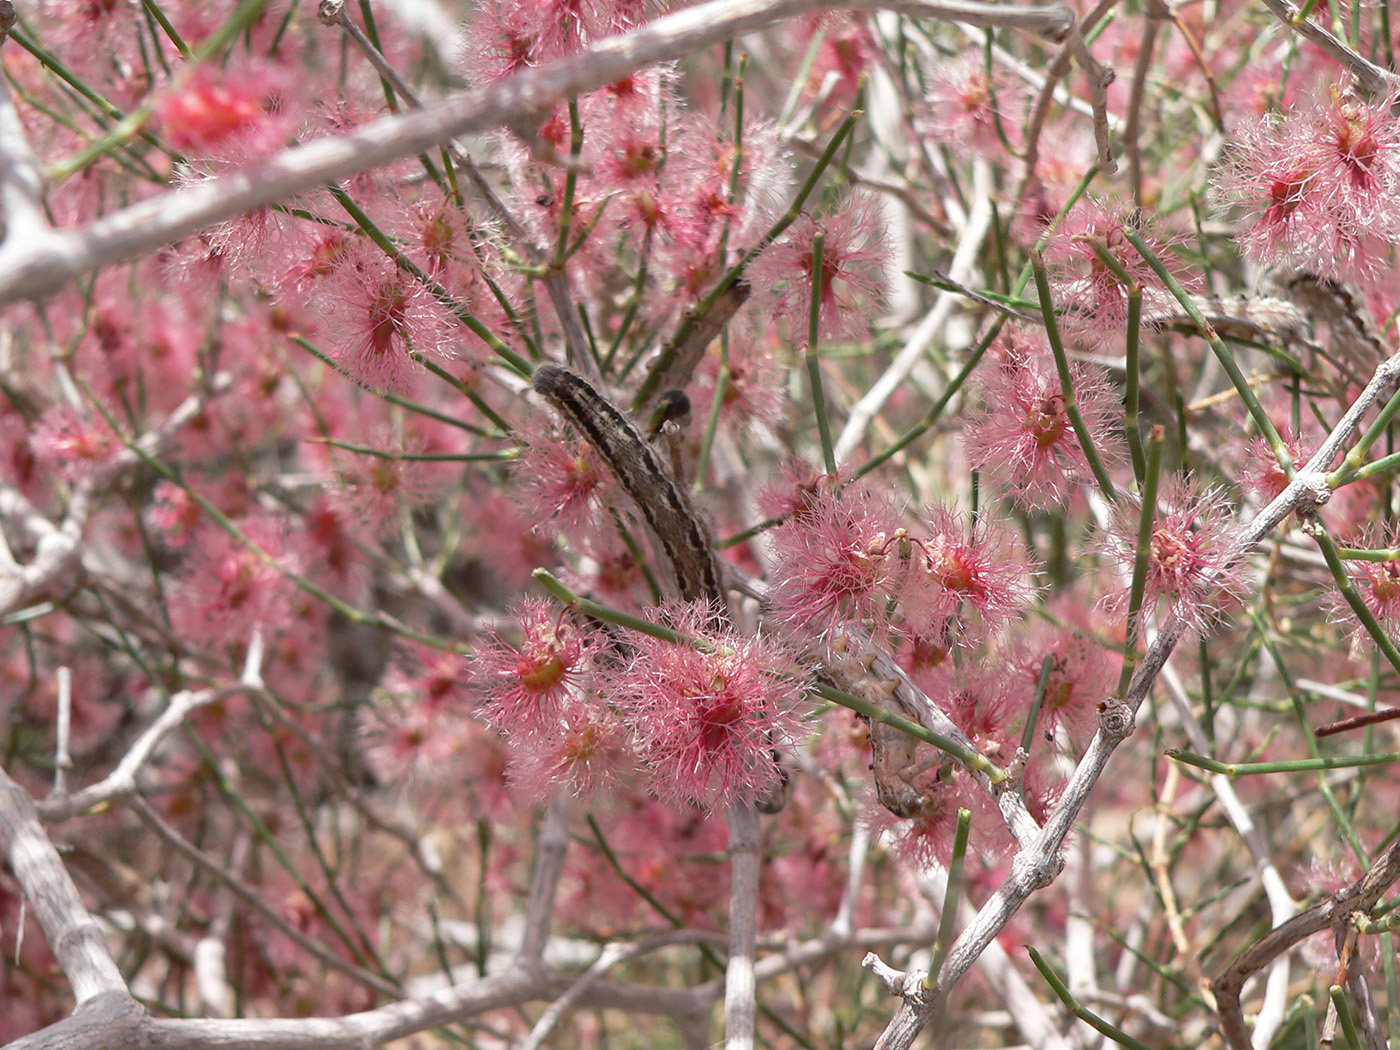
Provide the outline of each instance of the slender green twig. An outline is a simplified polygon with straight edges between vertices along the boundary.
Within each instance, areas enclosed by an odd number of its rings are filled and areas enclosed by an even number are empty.
[[[1139,657],[1138,640],[1141,630],[1141,617],[1155,515],[1155,507],[1165,436],[1161,426],[1154,426],[1148,437],[1147,466],[1143,482],[1141,507],[1126,622],[1126,635],[1122,668],[1118,685],[1118,696],[1125,693]]]
[[[677,644],[686,644],[702,649],[711,648],[708,644],[649,620],[629,614],[576,594],[548,570],[537,568],[532,575],[541,586],[565,606],[582,615],[627,628],[649,636]]]
[[[1036,949],[1028,945],[1027,950],[1035,966],[1063,1004],[1077,1017],[1111,1040],[1131,1050],[1149,1050],[1147,1045],[1135,1039],[1083,1005],[1074,997],[1067,986],[1044,960]]]
[[[821,377],[818,352],[819,336],[819,320],[824,276],[823,272],[825,232],[819,231],[814,236],[812,255],[812,284],[807,346],[805,355],[812,399],[825,467],[828,474],[834,477],[838,473]]]
[[[1125,431],[1135,478],[1140,486],[1143,481],[1146,469],[1146,460],[1140,426],[1140,363],[1142,296],[1143,289],[1140,283],[1134,282],[1128,289],[1128,310],[1125,351]]]
[[[1380,651],[1396,670],[1400,672],[1400,652],[1389,635],[1360,595],[1342,561],[1342,557],[1335,543],[1319,521],[1310,532],[1326,561],[1339,590],[1366,632],[1375,643]]]
[[[1047,334],[1056,365],[1066,412],[1069,417],[1077,439],[1102,494],[1111,502],[1118,502],[1118,493],[1098,453],[1093,437],[1079,409],[1075,395],[1066,352],[1060,336],[1046,270],[1039,253],[1032,252],[1031,263]]]
[[[970,810],[959,808],[957,812],[953,848],[947,872],[946,888],[940,912],[940,922],[929,966],[924,981],[925,988],[931,990],[937,986],[937,976],[953,942],[957,911],[961,901],[964,866],[971,816]]]
[[[1124,225],[1121,232],[1153,270],[1166,288],[1201,332],[1230,379],[1260,434],[1264,436],[1284,472],[1291,478],[1297,470],[1285,443],[1262,406],[1235,359],[1234,354],[1204,317],[1190,296],[1139,234],[1128,225]]]
[[[1329,989],[1329,995],[1332,1005],[1336,1012],[1347,1046],[1352,1050],[1361,1050],[1362,1040],[1357,1030],[1341,986],[1332,984]]]
[[[1334,769],[1357,768],[1400,763],[1400,752],[1350,756],[1335,756],[1304,759],[1246,763],[1230,763],[1179,749],[1170,748],[1165,751],[1166,756],[1182,763],[1230,777],[1277,773],[1317,771]]]
[[[890,726],[933,746],[957,759],[969,768],[984,773],[996,784],[1005,780],[1007,773],[982,755],[968,749],[951,739],[931,731],[919,724],[889,711],[885,708],[822,683],[810,686],[810,691],[822,698],[856,712],[867,718]]]
[[[1055,659],[1053,655],[1047,653],[1042,662],[1038,678],[1033,701],[1022,732],[1020,750],[1029,755],[1034,739],[1035,730],[1042,709]]]

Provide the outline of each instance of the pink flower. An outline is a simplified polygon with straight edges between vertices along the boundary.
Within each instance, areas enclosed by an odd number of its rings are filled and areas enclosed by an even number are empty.
[[[519,505],[527,520],[538,522],[551,521],[567,535],[574,535],[592,526],[597,515],[622,497],[613,473],[607,468],[592,445],[576,436],[562,438],[549,431],[527,435],[528,442],[515,471],[516,483],[510,488],[510,495]]]
[[[1265,439],[1261,437],[1251,440],[1246,451],[1247,458],[1240,473],[1240,484],[1244,491],[1253,493],[1266,503],[1270,502],[1284,491],[1290,480]],[[1301,437],[1284,431],[1282,435],[1295,465],[1302,465],[1312,455],[1312,450],[1304,444]]]
[[[281,86],[273,66],[230,72],[204,65],[192,71],[169,93],[160,98],[155,107],[155,121],[165,139],[178,151],[206,153],[214,149],[224,153],[235,147],[241,152],[265,153],[284,143],[290,130],[289,122],[274,113],[274,95]]]
[[[577,705],[569,710],[549,738],[513,740],[512,755],[507,777],[512,785],[528,797],[546,799],[557,787],[564,786],[580,797],[589,797],[616,783],[621,775],[635,765],[631,754],[626,725],[612,713],[593,706]]]
[[[805,687],[788,653],[771,641],[712,627],[710,610],[700,602],[666,609],[666,619],[703,648],[638,634],[631,637],[638,653],[630,666],[615,676],[612,699],[634,729],[637,751],[650,770],[655,790],[664,799],[719,807],[739,798],[751,799],[773,785],[778,774],[772,752],[789,745],[800,735],[801,725],[796,709]]]
[[[433,356],[445,353],[455,330],[445,311],[425,288],[376,250],[357,245],[322,281],[317,294],[323,303],[337,361],[351,378],[369,388],[402,391],[418,369],[414,354]]]
[[[386,427],[379,427],[368,437],[368,447],[376,448],[381,454],[348,453],[338,458],[346,464],[332,490],[338,504],[348,513],[356,517],[372,531],[381,536],[391,533],[399,526],[401,515],[427,500],[433,491],[431,464],[418,460],[401,458],[403,453],[414,454],[422,451],[423,442],[407,439],[396,443]]]
[[[162,536],[167,543],[176,548],[184,547],[192,538],[203,515],[203,510],[190,495],[187,489],[168,481],[159,481],[153,490],[150,504],[147,513],[150,523]]]
[[[484,0],[473,8],[465,27],[469,50],[473,57],[473,70],[484,82],[493,82],[540,63],[544,48],[539,6],[511,0]]]
[[[1091,344],[1106,340],[1121,340],[1127,319],[1128,292],[1119,276],[1100,259],[1099,250],[1104,251],[1133,281],[1143,286],[1149,296],[1166,294],[1156,273],[1123,234],[1126,229],[1141,237],[1159,259],[1171,266],[1168,242],[1144,215],[1119,202],[1090,200],[1073,209],[1046,245],[1046,259],[1053,264],[1052,287],[1057,306],[1061,309],[1060,326]],[[1175,275],[1184,282],[1184,275]]]
[[[461,735],[460,717],[420,701],[411,694],[403,693],[378,697],[373,705],[366,705],[360,712],[358,730],[365,759],[376,779],[385,784],[408,780],[437,785],[453,782],[459,774],[452,762],[460,745]]]
[[[1218,618],[1224,607],[1244,591],[1244,567],[1238,559],[1229,563],[1236,551],[1233,508],[1222,489],[1201,490],[1193,481],[1175,475],[1163,483],[1149,544],[1146,579],[1142,609],[1148,613],[1162,603],[1164,615],[1177,615],[1190,633],[1204,633]],[[1138,524],[1136,507],[1118,510],[1105,545],[1106,553],[1120,563],[1124,587],[1104,600],[1107,609],[1116,615],[1127,611],[1128,583],[1133,568]]]
[[[970,463],[1005,490],[1021,505],[1035,510],[1063,506],[1077,485],[1091,477],[1088,462],[1069,418],[1059,379],[1047,346],[1033,337],[1024,340],[1024,352],[1011,356],[984,381],[981,408],[967,423],[964,437]],[[1073,362],[1069,368],[1076,402],[1101,456],[1113,462],[1121,458],[1121,440],[1116,426],[1122,414],[1114,391],[1102,370]]]
[[[1018,678],[1016,689],[1028,708],[1039,680],[1045,658],[1050,657],[1050,668],[1036,730],[1051,737],[1062,726],[1072,742],[1082,745],[1093,734],[1097,720],[1097,705],[1115,690],[1119,661],[1101,644],[1072,626],[1037,623],[1030,638],[1015,650],[1012,659]]]
[[[926,96],[929,112],[925,128],[931,142],[936,145],[948,145],[962,156],[978,153],[995,154],[1005,149],[1000,135],[1005,134],[1013,145],[1019,140],[1020,117],[1007,112],[1007,102],[1020,94],[1009,76],[1002,75],[997,67],[990,74],[982,53],[969,52],[959,59],[941,65]]]
[[[518,647],[499,638],[479,648],[475,668],[475,685],[482,699],[482,715],[495,727],[508,734],[552,738],[566,710],[580,702],[575,695],[592,671],[598,644],[595,639],[566,621],[564,611],[554,609],[542,599],[525,599],[515,610],[522,631]]]
[[[1394,636],[1400,628],[1400,560],[1392,558],[1384,560],[1351,560],[1346,562],[1352,583],[1364,603],[1388,634]],[[1392,526],[1385,528],[1373,526],[1356,546],[1367,549],[1384,550],[1400,546],[1400,527]],[[1333,592],[1331,600],[1335,620],[1354,620],[1354,613],[1339,593]],[[1366,634],[1364,630],[1358,622],[1354,628],[1357,638]]]
[[[736,434],[742,435],[771,428],[784,417],[787,401],[783,385],[785,374],[769,347],[755,338],[733,338],[730,348],[719,421]],[[697,374],[696,394],[691,401],[702,410],[712,403],[719,382],[721,367],[719,355],[711,353],[702,361]]]
[[[970,520],[946,505],[929,508],[928,537],[913,540],[912,571],[897,590],[904,602],[906,619],[916,631],[926,632],[945,618],[975,610],[985,626],[993,629],[1020,611],[1035,592],[1026,579],[1027,566],[1017,538],[1006,523],[987,513]]]
[[[260,515],[241,522],[242,531],[261,550],[256,550],[223,530],[207,529],[199,543],[190,547],[181,585],[172,599],[172,621],[180,624],[181,629],[206,642],[246,642],[253,629],[262,629],[269,638],[291,621],[294,586],[285,573],[297,569],[282,525]]]
[[[1334,87],[1324,98],[1281,115],[1268,115],[1241,128],[1236,146],[1217,180],[1225,194],[1243,202],[1256,216],[1254,224],[1238,236],[1245,255],[1265,265],[1288,263],[1333,279],[1369,279],[1387,267],[1389,249],[1400,243],[1400,131],[1390,114],[1394,97],[1367,102],[1344,96]]]
[[[83,413],[67,405],[59,405],[49,410],[35,425],[29,442],[36,462],[69,481],[74,481],[90,475],[122,448],[122,439],[109,426],[105,417],[95,408],[88,407]]]
[[[862,487],[853,485],[838,494],[826,486],[801,493],[807,503],[772,535],[778,560],[770,600],[775,618],[798,627],[817,620],[817,629],[826,629],[843,620],[884,619],[890,590],[901,567],[891,549],[901,529],[892,505]]]
[[[887,253],[880,201],[872,193],[856,192],[821,218],[805,214],[792,225],[785,236],[765,251],[751,267],[751,281],[756,288],[781,287],[772,313],[786,322],[791,339],[805,344],[809,323],[814,275],[815,234],[819,229],[825,233],[822,268],[818,285],[820,339],[839,343],[865,333],[873,313],[884,301],[884,263]]]

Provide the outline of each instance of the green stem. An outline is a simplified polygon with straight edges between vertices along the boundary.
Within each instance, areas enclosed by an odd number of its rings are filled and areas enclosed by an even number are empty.
[[[1339,590],[1363,627],[1392,666],[1400,672],[1400,651],[1354,586],[1351,576],[1343,564],[1341,555],[1335,543],[1319,522],[1312,535],[1327,563]]]
[[[610,623],[653,637],[677,644],[689,645],[702,650],[712,648],[707,643],[690,637],[664,626],[601,604],[577,594],[546,569],[536,568],[531,575],[548,592],[565,606],[578,614]]]
[[[1031,263],[1047,335],[1055,361],[1066,411],[1078,441],[1098,485],[1105,498],[1114,503],[1118,502],[1119,496],[1099,455],[1090,432],[1077,405],[1066,353],[1057,325],[1053,300],[1044,263],[1038,252],[1032,252]]]
[[[1124,654],[1117,695],[1125,694],[1138,660],[1138,639],[1140,632],[1140,623],[1155,514],[1155,505],[1165,439],[1164,432],[1160,426],[1154,426],[1149,435],[1147,464],[1142,489],[1142,501],[1127,616]]]
[[[1077,1017],[1116,1043],[1132,1050],[1150,1050],[1145,1044],[1133,1038],[1081,1004],[1073,995],[1065,984],[1046,962],[1035,948],[1028,945],[1027,950],[1035,966],[1063,1004]]]
[[[954,843],[948,870],[945,895],[941,909],[939,927],[930,963],[923,983],[925,988],[931,991],[937,987],[937,978],[953,941],[956,915],[960,902],[964,879],[964,864],[970,825],[971,812],[960,807],[957,812]]]
[[[813,405],[826,471],[833,478],[837,472],[837,468],[821,378],[818,350],[819,338],[819,320],[823,280],[824,246],[825,235],[823,231],[817,231],[813,241],[812,284],[807,346],[805,355]]]
[[[1140,349],[1142,298],[1142,284],[1135,282],[1128,289],[1128,313],[1126,338],[1125,431],[1135,478],[1141,486],[1146,470],[1146,460],[1140,427]]]
[[[1034,739],[1035,730],[1048,688],[1050,675],[1054,662],[1054,655],[1047,653],[1042,662],[1032,705],[1027,716],[1021,739],[1020,750],[1029,756]]]
[[[1246,763],[1228,763],[1212,758],[1173,748],[1165,750],[1166,756],[1187,765],[1203,769],[1209,772],[1232,777],[1274,773],[1301,772],[1364,767],[1400,763],[1400,752],[1350,756],[1335,756],[1304,759]]]
[[[720,359],[714,391],[696,464],[693,488],[697,492],[702,490],[708,475],[708,467],[718,426],[729,384],[729,339],[727,330],[720,335]]]
[[[871,720],[890,726],[931,745],[952,756],[969,768],[986,774],[993,783],[1000,783],[1006,779],[1006,773],[983,755],[967,748],[953,740],[931,731],[919,724],[889,711],[881,706],[821,683],[810,686],[810,691],[822,698],[856,712]]]
[[[1349,1009],[1341,985],[1332,985],[1329,989],[1329,996],[1338,1018],[1347,1046],[1352,1050],[1360,1050],[1362,1042]]]
[[[319,443],[346,451],[387,460],[409,462],[485,462],[510,461],[518,458],[518,454],[511,450],[486,453],[419,453],[399,452],[360,445],[331,438],[323,438]]]
[[[1400,454],[1387,456],[1368,465],[1365,460],[1372,446],[1386,434],[1393,419],[1400,410],[1400,390],[1389,399],[1377,417],[1348,452],[1340,466],[1334,471],[1328,474],[1326,480],[1334,490],[1351,481],[1362,479],[1392,468],[1400,461]]]
[[[1233,353],[1206,320],[1189,295],[1137,232],[1125,224],[1121,232],[1154,271],[1206,339],[1250,414],[1258,430],[1267,440],[1279,463],[1289,478],[1297,471],[1284,442],[1261,405],[1236,361]]]

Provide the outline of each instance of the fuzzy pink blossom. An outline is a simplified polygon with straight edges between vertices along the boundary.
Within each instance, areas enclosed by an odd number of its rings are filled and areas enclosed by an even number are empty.
[[[730,346],[727,365],[722,365],[718,354],[707,355],[698,370],[694,404],[702,407],[712,404],[723,371],[724,385],[720,409],[720,423],[738,434],[758,432],[771,427],[784,416],[786,398],[783,386],[784,373],[771,349],[758,339],[738,338]]]
[[[807,503],[772,535],[778,560],[770,600],[775,617],[796,627],[812,623],[821,631],[843,620],[884,619],[890,591],[901,568],[891,547],[902,530],[892,504],[861,486],[852,485],[839,494],[826,487],[802,493]]]
[[[721,807],[738,798],[752,799],[773,786],[779,774],[772,751],[790,746],[801,734],[798,705],[805,688],[790,655],[773,641],[713,627],[711,611],[701,603],[667,607],[662,617],[699,645],[668,641],[634,633],[635,660],[615,677],[611,697],[635,731],[637,752],[649,769],[655,791],[662,799]]]
[[[1290,480],[1265,438],[1260,437],[1252,440],[1246,450],[1247,458],[1240,474],[1240,483],[1243,490],[1254,494],[1267,504],[1283,492]],[[1298,435],[1285,432],[1282,435],[1294,464],[1300,466],[1311,457],[1312,451]]]
[[[220,529],[207,529],[199,542],[189,548],[188,559],[181,574],[183,583],[172,598],[171,619],[192,636],[206,642],[246,642],[255,628],[271,636],[291,622],[293,585],[286,575],[299,567],[282,524],[259,514],[239,524],[252,546]]]
[[[819,337],[824,341],[841,342],[866,332],[873,314],[884,302],[884,263],[888,252],[879,198],[867,192],[856,192],[819,218],[805,214],[788,230],[785,236],[764,252],[751,267],[750,280],[756,288],[780,287],[773,309],[774,316],[786,322],[791,339],[805,344],[809,326],[813,284],[817,284]],[[820,278],[814,276],[815,236],[819,229],[825,236]]]
[[[957,667],[947,662],[921,680],[923,686],[942,698],[952,718],[982,752],[997,761],[1008,761],[1017,749],[1025,708],[1018,693],[1019,681],[1011,661],[995,660],[983,665],[967,663]]]
[[[1028,639],[1012,651],[1011,662],[1018,676],[1016,689],[1028,707],[1033,698],[1046,657],[1051,661],[1036,730],[1051,738],[1062,727],[1071,742],[1082,746],[1094,732],[1097,720],[1097,705],[1115,690],[1119,660],[1103,645],[1071,626],[1037,623]]]
[[[621,776],[635,766],[626,725],[613,714],[596,706],[577,705],[566,712],[557,728],[547,738],[513,741],[511,761],[507,773],[510,784],[527,797],[546,799],[559,787],[565,787],[578,797],[589,798],[618,783]]]
[[[915,630],[925,630],[956,614],[966,623],[966,613],[975,610],[985,628],[994,629],[1019,612],[1035,593],[1027,580],[1027,565],[1017,537],[1006,523],[986,513],[973,520],[942,504],[928,509],[927,535],[913,540],[912,571],[895,590],[905,604],[905,617]]]
[[[1224,194],[1243,203],[1254,214],[1254,221],[1238,238],[1246,256],[1265,265],[1285,263],[1338,280],[1367,280],[1386,270],[1390,250],[1400,243],[1400,130],[1391,116],[1394,96],[1368,102],[1347,96],[1334,87],[1322,97],[1278,115],[1269,115],[1241,127],[1236,144],[1217,180]]]
[[[190,541],[203,515],[203,509],[191,496],[187,489],[169,481],[161,481],[155,486],[147,513],[150,523],[172,547],[183,547]]]
[[[1142,610],[1148,614],[1161,603],[1163,615],[1176,615],[1190,633],[1204,633],[1214,624],[1225,607],[1245,591],[1245,567],[1239,559],[1231,560],[1236,552],[1234,510],[1223,489],[1203,489],[1191,479],[1176,474],[1162,483],[1150,538]],[[1102,549],[1121,565],[1123,588],[1103,599],[1106,611],[1119,616],[1127,610],[1128,582],[1134,565],[1139,513],[1135,506],[1118,510]]]
[[[1346,564],[1353,586],[1368,609],[1387,632],[1393,636],[1400,632],[1400,560],[1392,557],[1381,560],[1347,560]],[[1377,551],[1392,550],[1400,546],[1400,527],[1387,527],[1371,526],[1356,544],[1358,548]],[[1340,593],[1334,591],[1330,597],[1334,620],[1355,623],[1354,635],[1359,638],[1368,636],[1362,626],[1355,619],[1355,614]]]
[[[924,794],[926,810],[913,819],[899,820],[878,806],[871,806],[864,819],[874,828],[886,831],[889,836],[892,852],[905,864],[915,869],[926,868],[935,863],[946,866],[950,861],[956,836],[958,810],[964,809],[984,819],[974,819],[973,824],[979,831],[990,826],[987,817],[996,818],[988,812],[984,796],[968,777],[954,774],[952,782],[933,782]]]
[[[1077,484],[1092,478],[1088,462],[1069,417],[1060,381],[1048,348],[1037,338],[1021,343],[1028,352],[1007,358],[984,379],[981,407],[968,422],[963,436],[971,465],[1008,492],[1017,503],[1033,510],[1064,506]],[[1123,416],[1114,391],[1102,370],[1072,361],[1070,371],[1075,401],[1100,454],[1111,464],[1121,458],[1121,439],[1115,425]]]
[[[540,63],[544,55],[543,27],[541,23],[539,5],[522,3],[517,0],[485,0],[473,7],[465,27],[468,46],[473,57],[473,72],[484,82],[493,82]]]
[[[461,720],[453,713],[424,704],[408,693],[379,697],[373,706],[367,706],[361,711],[357,728],[366,763],[378,781],[385,783],[408,781],[424,784],[443,785],[456,778],[457,772],[452,763],[459,745]]]
[[[511,645],[499,637],[479,649],[473,670],[483,716],[489,723],[507,734],[552,738],[566,710],[579,702],[576,694],[592,670],[598,647],[597,639],[570,623],[565,612],[540,599],[526,599],[515,609],[521,632],[519,645]]]
[[[806,84],[807,95],[823,97],[831,104],[844,107],[850,103],[867,71],[877,60],[880,48],[863,22],[848,12],[830,12],[802,17],[794,23],[794,35],[801,50],[806,50],[819,32],[822,36]]]
[[[1004,149],[1003,134],[1014,146],[1019,137],[1020,119],[1007,112],[1007,103],[1017,97],[1018,92],[1011,77],[1002,74],[996,66],[990,72],[982,54],[969,52],[957,60],[940,65],[925,99],[929,111],[924,127],[932,143],[948,145],[961,156],[977,153],[992,154]]]
[[[367,387],[402,392],[419,369],[413,355],[439,356],[447,351],[455,330],[443,308],[423,286],[381,254],[361,247],[347,255],[320,283],[317,296],[323,302],[337,362],[351,378]]]
[[[194,69],[155,105],[154,121],[164,137],[177,151],[205,153],[214,149],[226,154],[235,145],[242,153],[262,154],[283,145],[291,129],[290,121],[276,113],[275,95],[281,87],[276,66],[265,64],[255,69],[221,70],[205,64]]]
[[[35,426],[30,439],[30,445],[36,462],[70,481],[89,476],[123,447],[121,437],[112,430],[105,417],[93,407],[81,412],[67,405],[59,405],[45,413]]]
[[[567,535],[574,535],[592,526],[602,510],[622,497],[616,479],[592,445],[576,436],[562,437],[549,430],[533,432],[526,430],[527,442],[516,470],[516,484],[511,487],[510,496],[521,508],[527,520],[552,523]]]
[[[428,499],[433,491],[432,464],[408,458],[422,451],[422,442],[409,439],[396,443],[386,428],[379,428],[369,438],[369,447],[375,448],[378,454],[356,453],[339,457],[345,464],[332,491],[339,505],[356,517],[378,536],[389,534],[399,526],[401,515]]]
[[[1104,251],[1132,281],[1144,287],[1145,299],[1165,295],[1160,278],[1124,234],[1127,229],[1142,238],[1160,261],[1173,266],[1168,242],[1146,215],[1116,201],[1091,199],[1074,208],[1046,244],[1046,259],[1051,265],[1051,284],[1063,329],[1091,344],[1121,339],[1127,321],[1128,291],[1119,275],[1103,261],[1098,252]],[[1178,281],[1190,284],[1185,274],[1174,274]]]

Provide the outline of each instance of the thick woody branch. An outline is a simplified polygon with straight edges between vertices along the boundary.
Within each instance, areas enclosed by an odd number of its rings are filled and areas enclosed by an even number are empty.
[[[43,830],[29,793],[0,770],[0,849],[22,889],[50,947],[72,987],[77,1003],[83,1004],[103,993],[128,994],[126,983],[109,952],[105,938],[85,906],[55,847]]]
[[[1212,981],[1211,988],[1218,1002],[1221,1030],[1228,1045],[1235,1050],[1248,1050],[1251,1042],[1240,1001],[1240,993],[1247,979],[1282,953],[1314,934],[1347,919],[1355,912],[1366,913],[1400,877],[1400,842],[1393,842],[1362,878],[1279,926],[1241,953],[1224,973]]]

